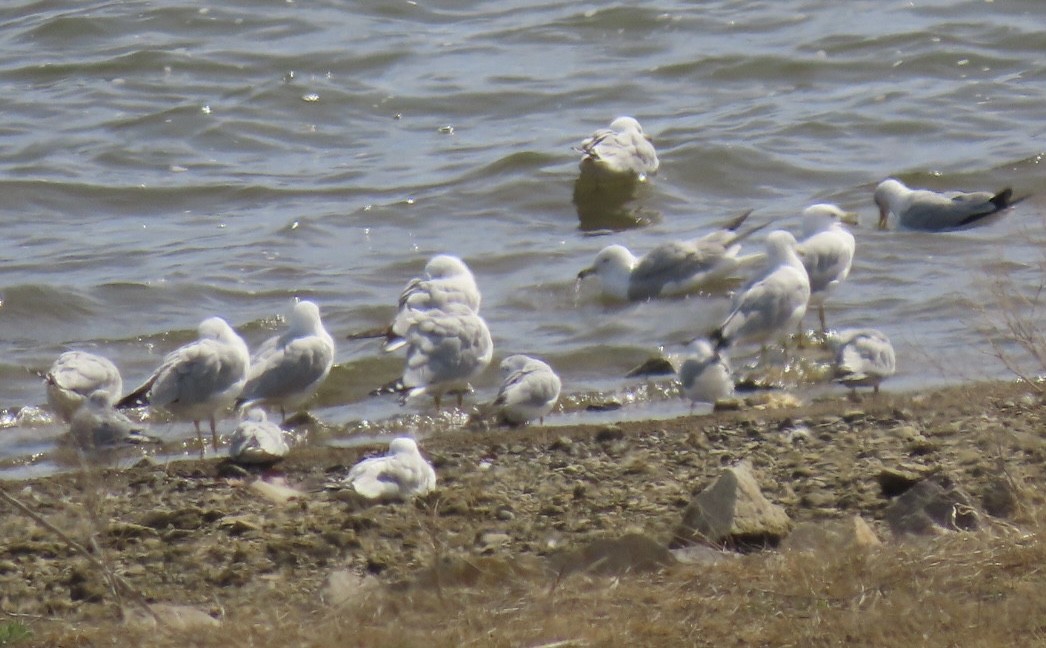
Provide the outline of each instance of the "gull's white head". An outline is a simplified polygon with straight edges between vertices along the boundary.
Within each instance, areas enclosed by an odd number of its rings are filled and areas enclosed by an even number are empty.
[[[400,437],[394,439],[390,442],[389,449],[391,455],[400,456],[413,456],[419,454],[416,442],[412,439],[407,437]]]
[[[105,389],[97,389],[90,394],[86,402],[87,407],[96,412],[100,412],[105,410],[112,406],[113,399],[113,395]]]
[[[460,258],[450,255],[438,255],[429,260],[425,267],[425,273],[432,279],[443,279],[456,276],[465,275],[471,276],[471,273],[467,266]]]
[[[503,379],[515,372],[523,369],[532,359],[526,355],[516,354],[507,357],[502,360],[500,364],[500,370]]]
[[[203,339],[228,340],[230,336],[236,336],[236,334],[224,319],[217,317],[211,317],[203,321],[198,327],[198,338]]]
[[[637,261],[634,255],[624,246],[615,244],[604,248],[596,256],[593,265],[580,271],[577,276],[579,281],[592,274],[597,275],[600,279],[604,293],[619,299],[627,299],[628,287],[632,271]]]
[[[313,302],[305,300],[296,303],[288,318],[288,324],[289,330],[293,333],[301,335],[315,332],[320,325],[321,320],[318,306]]]
[[[628,116],[620,116],[610,123],[610,129],[616,132],[621,133],[629,131],[635,132],[641,136],[647,137],[641,125],[635,118]]]
[[[899,207],[900,203],[910,191],[904,184],[897,180],[892,178],[888,178],[880,183],[876,188],[874,194],[874,200],[880,211],[879,229],[886,229],[889,212],[894,211],[895,215]]]
[[[263,423],[267,421],[267,414],[263,409],[255,407],[247,410],[241,415],[241,421],[249,421],[255,423]]]
[[[818,232],[826,230],[838,223],[857,224],[857,217],[855,213],[847,212],[833,204],[822,203],[807,207],[802,213],[802,228],[804,237],[808,237]]]
[[[794,259],[794,262],[801,264],[796,253],[797,242],[795,238],[791,233],[784,230],[775,230],[767,235],[765,243],[767,251],[767,255],[770,266],[774,267],[779,265],[786,260]]]

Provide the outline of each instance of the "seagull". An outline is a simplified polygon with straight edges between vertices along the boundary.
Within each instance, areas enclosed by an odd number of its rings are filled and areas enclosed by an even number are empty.
[[[854,396],[858,386],[872,386],[877,395],[879,391],[879,384],[886,378],[893,375],[896,370],[895,352],[888,337],[880,331],[873,329],[849,329],[840,333],[835,361],[835,380],[851,388]]]
[[[735,393],[731,367],[725,354],[717,351],[704,339],[697,339],[689,345],[693,353],[685,358],[678,372],[683,395],[691,400],[691,413],[696,402],[704,402],[714,404],[719,400],[731,396]]]
[[[522,425],[536,418],[543,425],[545,415],[549,413],[557,402],[561,389],[561,379],[547,363],[525,355],[517,354],[505,358],[500,365],[503,381],[493,404],[500,409],[500,415],[509,425]]]
[[[328,375],[333,365],[335,348],[334,341],[322,324],[318,306],[310,301],[299,301],[293,308],[288,319],[288,330],[281,335],[273,337],[264,342],[252,358],[246,382],[237,403],[279,405],[282,416],[286,418],[285,408],[299,406],[313,395]]]
[[[637,258],[624,246],[615,244],[604,248],[597,254],[593,265],[580,271],[577,276],[578,282],[593,274],[599,277],[602,292],[605,296],[622,301],[640,301],[664,296],[688,293],[706,287],[711,283],[731,278],[740,271],[764,260],[763,254],[739,256],[742,240],[769,224],[769,222],[740,233],[736,231],[752,211],[749,210],[720,229],[693,240],[668,242],[657,246],[641,258]]]
[[[384,456],[368,458],[354,465],[343,481],[362,497],[374,500],[386,500],[407,499],[432,492],[436,487],[436,475],[432,466],[420,453],[414,439],[401,437],[392,440],[389,446],[389,453]]]
[[[124,443],[138,443],[154,441],[144,433],[144,427],[134,423],[123,414],[114,410],[112,396],[106,389],[98,389],[91,394],[70,420],[69,436],[78,447],[85,449],[92,449],[105,446],[113,446]]]
[[[660,166],[652,141],[635,118],[624,116],[615,119],[608,128],[598,130],[582,142],[576,150],[584,154],[580,164],[582,174],[593,171],[612,176],[631,177],[643,182],[650,175],[654,175]]]
[[[89,396],[98,391],[107,396],[111,405],[119,398],[123,389],[122,379],[116,366],[106,358],[83,351],[67,351],[59,356],[44,377],[48,402],[53,411],[65,422],[70,422],[76,412]]]
[[[457,393],[458,404],[461,408],[463,392],[470,389],[468,382],[482,373],[490,363],[493,355],[493,341],[484,319],[462,303],[453,303],[442,309],[414,312],[406,336],[408,347],[403,377],[370,393],[377,394],[393,391],[402,393],[404,401],[426,393],[432,396],[438,411],[442,395],[452,391]]]
[[[833,204],[816,204],[805,209],[802,216],[803,240],[799,243],[797,251],[808,274],[811,294],[809,304],[817,306],[822,334],[826,331],[824,303],[828,296],[849,276],[855,252],[855,238],[841,222],[856,218]]]
[[[242,464],[271,464],[285,457],[289,452],[289,447],[284,438],[283,430],[273,422],[268,421],[265,411],[259,408],[251,408],[244,411],[241,420],[230,439],[229,457],[234,462]]]
[[[716,350],[721,350],[736,342],[763,342],[786,331],[794,331],[805,314],[810,295],[810,284],[807,272],[796,252],[797,242],[791,233],[781,230],[769,233],[766,240],[768,267],[766,273],[748,286],[735,297],[732,311],[711,336]]]
[[[117,403],[117,409],[145,405],[162,408],[178,418],[192,420],[202,449],[203,443],[200,420],[209,418],[213,447],[217,449],[216,413],[233,404],[243,389],[250,365],[250,356],[246,343],[222,318],[213,317],[204,320],[198,327],[199,339],[169,353],[160,366],[144,383]]]
[[[940,193],[928,190],[912,190],[896,179],[890,178],[880,183],[875,189],[874,200],[880,211],[879,229],[886,229],[889,212],[893,213],[898,219],[901,226],[908,229],[930,231],[943,231],[963,229],[988,224],[997,219],[992,217],[1001,214],[1029,196],[1012,199],[1013,191],[1009,187],[995,194],[988,192],[950,192]]]

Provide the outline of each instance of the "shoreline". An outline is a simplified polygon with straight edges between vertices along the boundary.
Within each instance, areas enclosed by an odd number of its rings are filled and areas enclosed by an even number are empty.
[[[84,546],[149,602],[191,606],[226,624],[213,631],[214,645],[243,618],[258,624],[257,610],[280,609],[291,619],[330,612],[329,590],[333,575],[379,589],[405,615],[433,566],[456,560],[489,562],[516,574],[479,587],[503,591],[508,581],[548,584],[549,564],[596,541],[633,533],[667,546],[691,497],[729,466],[748,459],[765,497],[785,510],[794,524],[861,517],[889,550],[910,545],[893,537],[883,517],[892,498],[884,494],[884,474],[902,475],[913,482],[943,474],[967,493],[988,529],[996,522],[983,505],[1003,484],[1019,484],[1018,505],[997,523],[1033,529],[1046,483],[1041,437],[1043,396],[1032,386],[997,381],[912,394],[825,398],[801,407],[733,411],[660,420],[513,430],[442,432],[423,441],[422,451],[437,468],[438,491],[409,503],[364,505],[335,486],[360,457],[384,452],[384,446],[296,448],[263,482],[218,460],[189,460],[117,470],[87,469],[17,482],[5,480],[0,486]],[[125,623],[104,573],[50,532],[0,504],[0,588],[3,613],[27,625],[36,637],[62,637],[68,632],[136,632]],[[744,559],[765,561],[780,552],[770,549]],[[277,645],[251,633],[255,645]],[[693,565],[667,569],[671,576]],[[433,626],[432,636],[451,637]],[[599,625],[581,626],[598,635]]]

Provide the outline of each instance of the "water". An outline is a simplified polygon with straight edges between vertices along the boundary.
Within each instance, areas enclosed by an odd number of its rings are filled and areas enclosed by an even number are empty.
[[[1037,287],[1042,278],[1046,73],[1046,4],[1032,0],[986,2],[660,1],[637,7],[552,0],[408,2],[226,2],[202,9],[172,2],[11,2],[0,9],[0,83],[3,111],[0,183],[5,227],[0,252],[0,408],[28,408],[0,422],[0,460],[43,467],[60,429],[38,405],[46,400],[38,374],[68,348],[93,349],[116,362],[129,388],[147,376],[167,351],[193,338],[196,325],[210,314],[226,317],[254,345],[272,333],[294,296],[315,299],[339,344],[337,365],[314,413],[336,426],[364,419],[379,433],[384,419],[413,411],[365,393],[400,372],[402,360],[344,335],[386,322],[400,288],[436,252],[465,257],[477,275],[499,358],[518,351],[541,355],[561,371],[567,392],[628,390],[625,372],[661,346],[688,339],[714,325],[726,301],[695,299],[612,306],[599,300],[594,283],[574,293],[574,277],[606,243],[621,242],[641,253],[665,239],[691,237],[746,208],[796,230],[799,210],[812,202],[833,201],[862,213],[852,277],[828,304],[831,327],[874,325],[895,339],[901,374],[886,387],[900,389],[1008,375],[987,346],[981,318],[965,299],[991,304],[986,272],[1005,272],[1019,287]],[[593,237],[571,203],[578,156],[570,147],[621,113],[635,115],[655,138],[663,168],[631,206],[643,227]],[[994,189],[1009,185],[1036,196],[991,228],[943,235],[874,230],[873,185],[892,173],[918,187]],[[679,402],[627,404],[592,421],[685,412]],[[160,425],[163,435],[188,436],[190,424]],[[493,369],[476,396],[490,397],[497,379]],[[558,422],[590,420],[571,413]]]

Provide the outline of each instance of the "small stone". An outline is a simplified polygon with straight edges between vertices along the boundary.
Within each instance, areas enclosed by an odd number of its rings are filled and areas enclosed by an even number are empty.
[[[846,519],[816,522],[808,522],[798,525],[782,543],[781,549],[792,551],[807,551],[819,553],[842,550],[865,549],[880,546],[881,542],[875,533],[864,519],[856,515]]]
[[[482,553],[492,553],[498,548],[508,543],[512,540],[511,536],[505,533],[496,531],[483,531],[478,533],[475,542],[477,549]]]
[[[914,470],[902,467],[892,468],[884,467],[880,472],[877,479],[884,497],[891,498],[899,496],[911,488],[922,479],[924,475]]]
[[[327,581],[322,593],[323,600],[330,605],[342,605],[359,600],[376,590],[379,581],[372,575],[361,575],[344,569],[334,571],[328,576]]]

